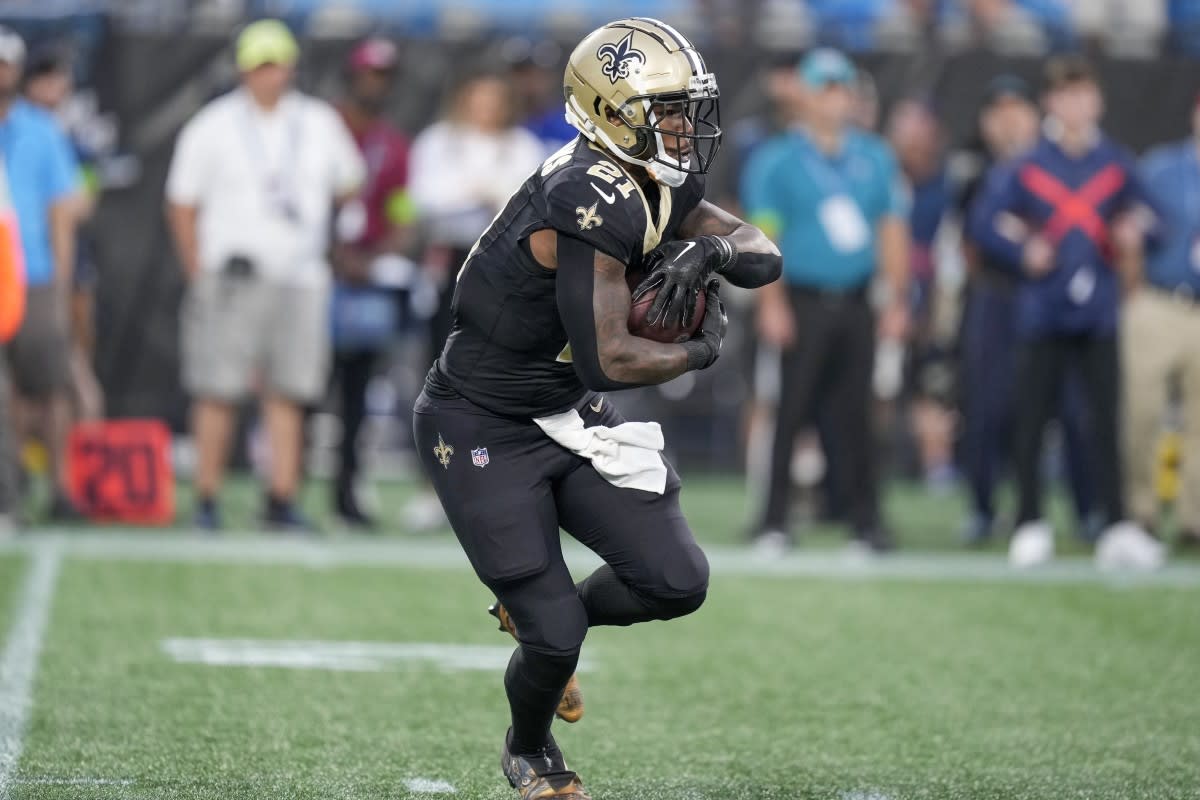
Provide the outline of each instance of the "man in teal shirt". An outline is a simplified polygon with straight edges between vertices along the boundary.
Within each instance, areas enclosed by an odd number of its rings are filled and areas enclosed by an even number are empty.
[[[893,543],[880,518],[871,410],[877,320],[867,294],[878,268],[886,278],[887,302],[878,324],[882,337],[898,342],[908,327],[908,193],[889,147],[882,139],[852,127],[855,68],[841,52],[823,47],[808,54],[800,65],[794,94],[801,125],[764,143],[751,158],[742,178],[742,202],[749,219],[778,241],[784,260],[784,278],[761,292],[758,323],[761,340],[780,351],[780,392],[767,501],[758,530],[760,544],[774,549],[788,545],[787,515],[793,445],[801,427],[819,415],[828,418],[837,453],[831,460],[833,483],[847,494],[855,539],[874,550],[888,550]]]
[[[20,98],[18,92],[25,56],[25,45],[16,33],[0,25],[0,155],[4,161],[13,206],[19,225],[27,282],[26,313],[21,327],[6,349],[6,359],[15,395],[28,412],[22,417],[33,417],[47,451],[54,484],[49,517],[58,520],[72,520],[78,516],[67,491],[66,448],[71,419],[69,384],[68,302],[75,254],[75,236],[78,210],[79,166],[65,136],[52,117]]]

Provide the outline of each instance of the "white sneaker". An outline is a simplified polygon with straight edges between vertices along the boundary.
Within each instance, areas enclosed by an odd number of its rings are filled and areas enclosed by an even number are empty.
[[[1166,549],[1163,543],[1154,538],[1139,525],[1133,522],[1124,521],[1109,526],[1098,540],[1095,551],[1096,565],[1103,570],[1153,570],[1162,567],[1166,558]]]
[[[790,546],[790,542],[786,534],[779,530],[766,530],[754,538],[752,549],[756,556],[763,558],[776,558],[785,554]]]
[[[1020,525],[1011,539],[1009,547],[1009,561],[1012,566],[1022,568],[1037,566],[1050,560],[1054,554],[1054,540],[1052,527],[1043,520],[1036,520]]]

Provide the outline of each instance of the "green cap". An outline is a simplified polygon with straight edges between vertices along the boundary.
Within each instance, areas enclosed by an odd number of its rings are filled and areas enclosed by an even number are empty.
[[[298,60],[299,47],[291,32],[284,23],[273,19],[265,19],[250,24],[239,35],[236,45],[236,59],[239,70],[245,72],[253,70],[266,64],[276,64],[284,66],[291,66]]]

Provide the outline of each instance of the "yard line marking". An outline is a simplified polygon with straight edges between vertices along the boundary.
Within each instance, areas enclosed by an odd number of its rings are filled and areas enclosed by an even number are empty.
[[[1030,570],[1013,569],[1002,554],[901,553],[875,558],[853,557],[839,551],[801,551],[770,560],[745,548],[725,546],[704,547],[714,574],[753,577],[805,577],[854,580],[959,581],[1028,584],[1092,584],[1118,588],[1159,587],[1200,588],[1200,563],[1173,563],[1153,573],[1101,572],[1088,557],[1064,558]],[[66,557],[100,560],[262,565],[290,565],[321,569],[344,567],[377,567],[434,570],[469,570],[467,559],[455,541],[360,541],[271,539],[245,533],[233,533],[219,540],[201,539],[177,533],[87,533],[55,534],[40,533],[37,540],[57,542]],[[584,569],[599,565],[599,558],[578,544],[565,539],[563,550],[572,566]],[[26,538],[0,543],[0,553],[28,551],[33,546]]]
[[[418,777],[405,780],[405,786],[410,792],[420,794],[452,794],[456,793],[455,786],[445,781]]]
[[[19,778],[14,780],[13,784],[28,785],[78,786],[131,786],[137,783],[132,779],[76,778],[36,777],[32,778]]]
[[[32,702],[32,688],[62,557],[58,546],[53,543],[35,545],[29,571],[14,613],[14,623],[0,655],[0,800],[7,800],[21,753],[24,735]]]
[[[445,672],[480,670],[502,672],[507,666],[514,649],[512,645],[475,645],[410,642],[398,643],[382,642],[183,638],[169,638],[160,642],[160,649],[177,662],[219,666],[263,667],[360,672],[377,672],[407,666],[433,666]],[[582,657],[576,671],[587,672],[595,667],[590,659]]]

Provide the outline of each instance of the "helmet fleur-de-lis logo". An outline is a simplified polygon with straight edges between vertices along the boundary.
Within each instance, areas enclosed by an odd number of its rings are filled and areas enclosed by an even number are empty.
[[[620,79],[628,78],[631,70],[636,66],[643,66],[646,62],[645,54],[632,46],[633,31],[631,31],[617,44],[607,43],[601,46],[596,53],[598,59],[603,62],[601,69],[602,73],[614,84]]]
[[[581,231],[586,231],[603,224],[603,218],[595,212],[597,212],[598,202],[585,209],[583,206],[577,207],[576,212],[579,216],[577,220]]]
[[[439,432],[438,444],[433,448],[433,452],[438,461],[444,468],[448,469],[451,457],[454,453],[454,448],[446,444]]]

